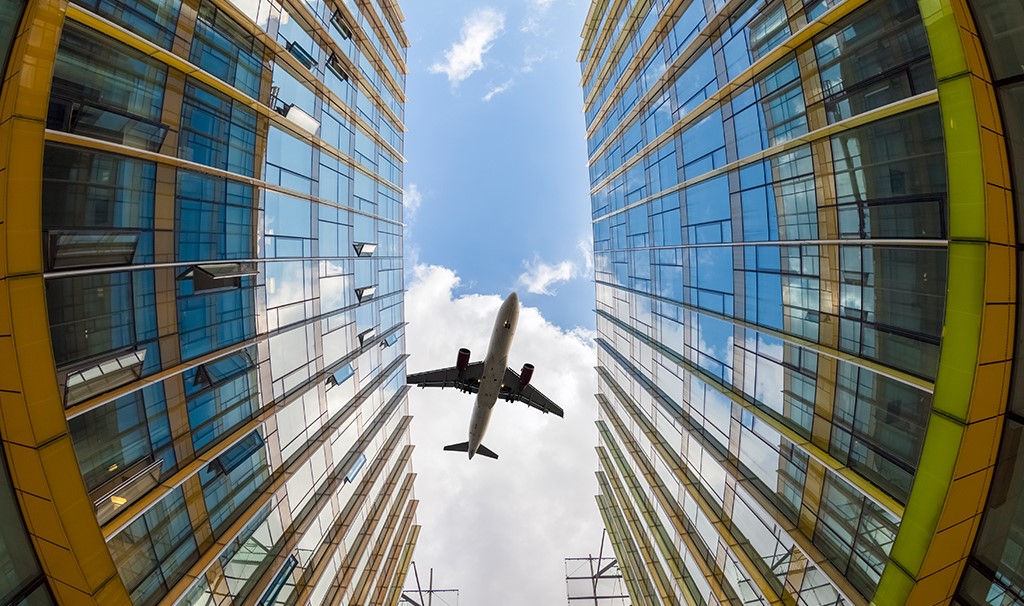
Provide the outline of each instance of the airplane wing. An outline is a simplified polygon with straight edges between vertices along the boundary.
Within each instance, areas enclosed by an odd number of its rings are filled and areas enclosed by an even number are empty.
[[[422,387],[453,387],[469,393],[477,393],[479,389],[479,380],[482,375],[484,366],[483,362],[470,363],[461,374],[456,367],[452,367],[407,375],[407,383],[411,385],[418,385]]]
[[[552,413],[560,417],[564,417],[563,409],[558,406],[542,393],[530,384],[517,391],[521,376],[511,368],[506,368],[502,387],[498,397],[510,402],[515,401],[522,402],[545,413]]]

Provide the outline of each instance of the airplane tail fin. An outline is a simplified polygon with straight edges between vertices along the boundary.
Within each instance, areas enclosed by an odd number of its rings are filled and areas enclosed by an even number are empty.
[[[468,452],[468,442],[461,442],[463,443],[452,444],[444,447],[443,450],[447,451],[464,452]],[[478,448],[476,453],[496,460],[498,459],[498,455],[481,444]]]

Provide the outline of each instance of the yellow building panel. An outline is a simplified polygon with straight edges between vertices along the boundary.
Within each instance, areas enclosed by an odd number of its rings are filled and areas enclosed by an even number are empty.
[[[950,7],[952,10],[959,27],[972,34],[977,35],[977,29],[969,9],[965,0],[950,0]]]
[[[10,94],[0,95],[0,120],[7,120],[15,115],[16,97]],[[12,67],[6,75],[8,79],[3,83],[6,89],[7,83],[17,78],[21,68],[20,64],[15,61],[8,62]],[[17,49],[24,46],[22,37],[15,38],[15,40],[10,57],[14,57],[21,56]],[[6,165],[8,150],[5,148],[0,156]]]
[[[1005,406],[1005,395],[1008,391],[1011,367],[1012,362],[1004,361],[979,366],[975,378],[974,387],[971,397],[972,404],[968,412],[968,421],[972,423],[984,419],[990,418],[1003,413]]]
[[[978,77],[987,82],[991,82],[991,74],[986,60],[981,41],[976,33],[972,33],[961,27],[960,33],[964,48],[965,59],[969,70]]]
[[[1015,301],[1016,285],[1016,249],[1008,246],[990,245],[986,249],[986,272],[985,299],[990,303],[1011,302]],[[998,217],[990,217],[993,221],[997,221]]]
[[[41,231],[41,221],[40,202],[42,193],[41,169],[43,154],[43,141],[44,123],[21,118],[13,118],[11,122],[11,143],[16,143],[17,153],[9,154],[7,168],[7,209],[5,215],[7,262],[8,275],[42,272]]]
[[[36,449],[9,442],[4,442],[5,452],[12,476],[19,492],[28,494],[48,499],[49,491],[41,461]],[[3,405],[4,410],[16,408],[18,405],[8,400]]]
[[[90,592],[94,594],[113,578],[120,585],[121,581],[109,552],[96,524],[91,522],[96,518],[91,500],[84,499],[62,510],[61,515],[66,521],[63,526],[70,545],[75,546],[75,558],[87,581]],[[87,516],[91,523],[82,523]]]
[[[0,394],[0,413],[2,413],[3,427],[3,437],[5,442],[23,445],[35,444],[32,430],[31,421],[28,415],[28,409],[24,402],[23,394],[6,392]],[[10,361],[15,358],[4,358],[0,353],[0,359]],[[4,339],[0,338],[0,343]]]
[[[956,561],[965,557],[970,547],[969,540],[975,530],[977,520],[975,516],[949,528],[936,533],[933,543],[933,547],[921,568],[920,575],[923,580],[948,567],[951,561]]]
[[[49,339],[49,327],[46,317],[46,307],[41,275],[9,280],[12,315],[21,380],[21,389],[31,422],[33,441],[27,445],[43,444],[67,433],[67,427],[54,373],[52,349]]]
[[[999,443],[1004,417],[1001,415],[966,425],[960,446],[960,450],[954,472],[954,478],[961,478],[993,466],[997,455],[997,449],[992,446]]]
[[[987,469],[956,479],[951,483],[943,509],[936,527],[940,533],[975,517],[983,498],[983,490],[990,480],[991,469]]]
[[[1002,303],[993,303],[985,305],[981,338],[979,346],[979,363],[983,364],[1011,359],[1013,354],[1015,314],[1015,305]]]
[[[21,387],[19,371],[19,367],[12,363],[6,362],[16,360],[15,342],[12,336],[0,336],[0,359],[6,363],[0,364],[0,390],[16,392],[20,392]]]
[[[971,86],[980,127],[1001,135],[1003,134],[1002,124],[1000,118],[994,89],[991,83],[976,74],[971,75]]]
[[[131,602],[121,583],[119,578],[115,578],[101,587],[95,595],[97,603],[103,606],[131,606]]]
[[[929,606],[947,603],[949,596],[956,585],[962,567],[959,561],[935,573],[918,581],[911,592],[906,603],[914,605]]]
[[[989,218],[988,225],[987,237],[990,242],[1004,244],[1012,246],[1015,244],[1015,226],[1014,206],[1011,193],[1008,189],[986,184],[985,192],[986,214]],[[1012,279],[1016,280],[1015,273]]]
[[[19,490],[17,494],[26,526],[31,534],[41,540],[58,545],[68,545],[68,539],[56,510],[48,500]]]
[[[5,230],[6,204],[0,203],[0,279],[7,275],[6,251],[5,238]],[[6,192],[8,187],[7,182],[8,172],[6,169],[6,159],[0,159],[0,192]],[[6,136],[9,141],[10,121],[0,124],[0,137]],[[6,149],[0,141],[0,150]],[[4,334],[9,334],[9,328],[3,333]]]
[[[7,167],[7,159],[10,152],[10,142],[12,123],[10,118],[0,121],[0,171],[5,171]],[[0,213],[2,213],[7,204],[0,204]],[[4,216],[0,214],[0,221]]]
[[[86,595],[90,595],[91,591],[84,575],[78,564],[75,554],[66,547],[38,539],[37,537],[33,537],[33,542],[47,576]]]
[[[1010,175],[1009,163],[1006,148],[1006,142],[1004,137],[991,130],[980,128],[981,151],[986,183],[1009,189],[1014,186]],[[972,79],[972,83],[978,80]]]

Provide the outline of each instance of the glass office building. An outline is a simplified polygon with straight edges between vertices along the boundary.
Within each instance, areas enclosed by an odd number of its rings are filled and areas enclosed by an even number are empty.
[[[1024,413],[1017,344],[1018,244],[1024,241],[1024,10],[1019,3],[995,0],[594,0],[586,19],[580,56],[589,155],[595,262],[599,390],[598,504],[634,604],[955,604],[1004,606],[1024,604]]]
[[[405,371],[402,265],[402,169],[406,39],[395,0],[2,0],[0,4],[0,64],[5,69],[0,104],[0,409],[3,455],[0,476],[0,600],[5,604],[201,605],[396,604],[417,536]]]

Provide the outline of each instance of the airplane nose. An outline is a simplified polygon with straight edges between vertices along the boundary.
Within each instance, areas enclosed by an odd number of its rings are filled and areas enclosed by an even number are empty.
[[[518,296],[516,292],[513,292],[508,296],[507,301],[513,304],[518,305],[519,300]]]

